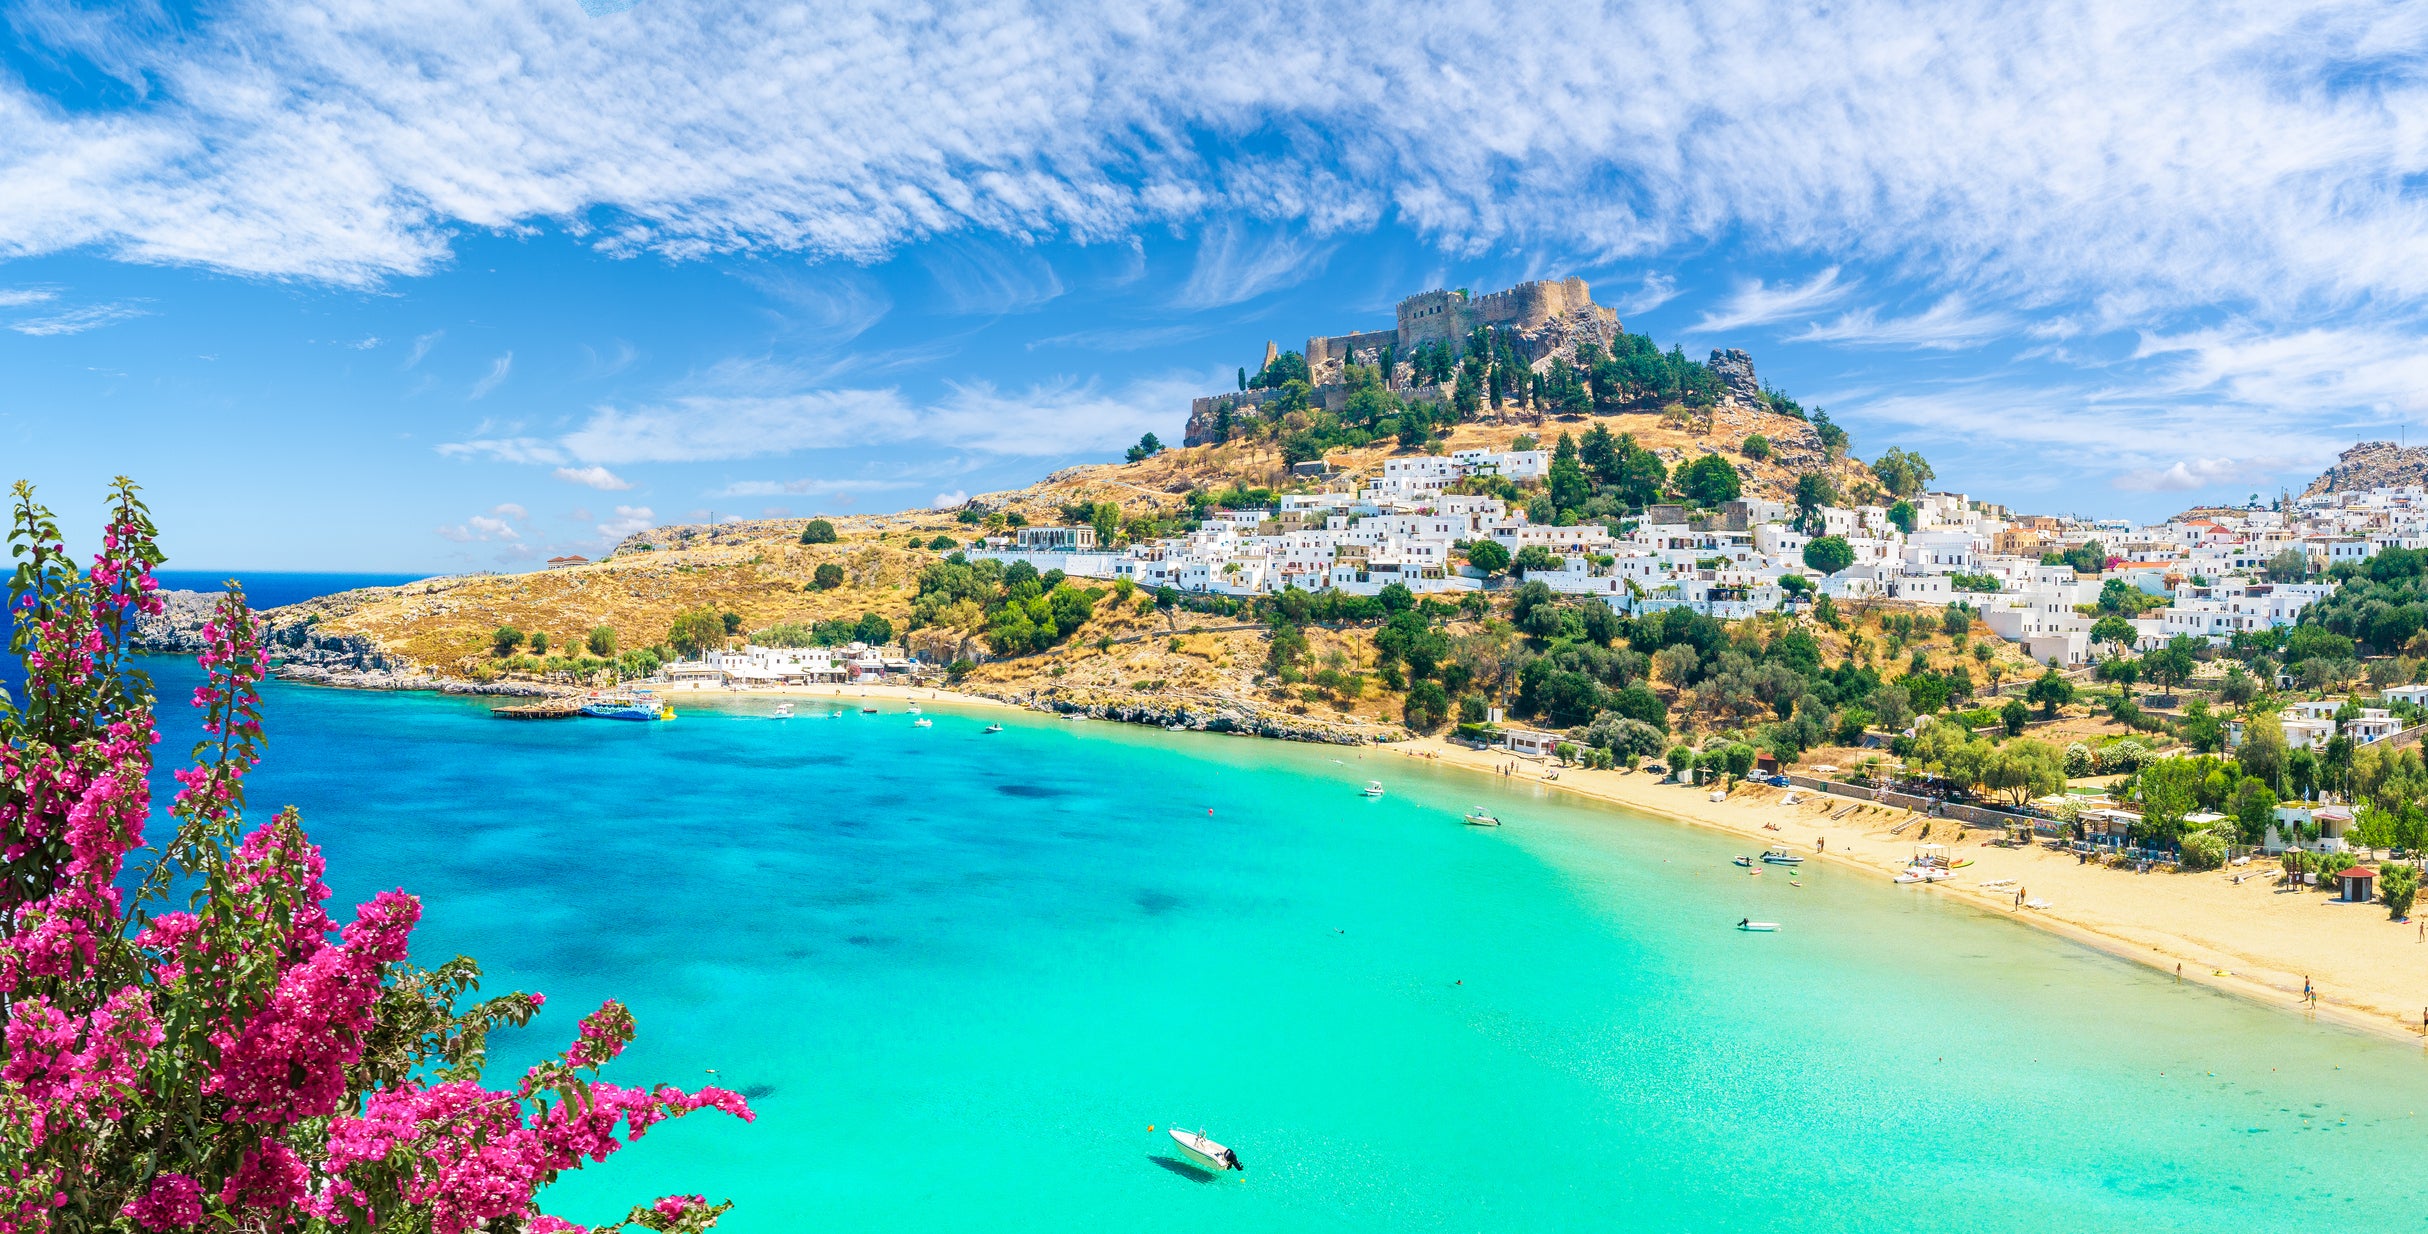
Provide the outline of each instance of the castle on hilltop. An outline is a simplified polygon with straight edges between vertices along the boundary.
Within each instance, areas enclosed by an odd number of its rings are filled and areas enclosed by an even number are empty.
[[[1572,360],[1580,342],[1608,348],[1622,331],[1615,310],[1593,303],[1586,281],[1573,276],[1562,279],[1533,281],[1474,298],[1463,290],[1432,290],[1400,300],[1393,329],[1310,337],[1302,352],[1316,403],[1328,406],[1340,390],[1346,365],[1382,367],[1387,383],[1408,399],[1431,402],[1447,397],[1447,382],[1417,382],[1415,360],[1421,348],[1446,347],[1453,358],[1461,354],[1479,326],[1497,330],[1524,360],[1540,369],[1555,357]],[[1257,388],[1193,399],[1185,440],[1190,446],[1212,440],[1214,420],[1222,411],[1252,408],[1280,395],[1278,390]],[[1263,365],[1270,365],[1281,353],[1268,341]]]

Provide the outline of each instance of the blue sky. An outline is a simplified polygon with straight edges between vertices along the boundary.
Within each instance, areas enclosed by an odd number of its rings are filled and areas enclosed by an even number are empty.
[[[356,2],[97,6],[13,0],[0,33],[0,479],[28,478],[79,519],[119,471],[147,484],[177,564],[201,568],[514,569],[673,519],[892,510],[1023,483],[1059,465],[1110,458],[1145,430],[1176,438],[1189,394],[1222,387],[1271,340],[1384,324],[1402,294],[1581,273],[1633,329],[1688,348],[1746,347],[1766,379],[1834,413],[1866,458],[1894,444],[1928,455],[1945,486],[2034,510],[2146,516],[2301,484],[2350,441],[2407,434],[2428,393],[2420,330],[2428,303],[2428,16],[2416,4],[2204,5],[2200,18],[2128,4],[1538,5],[1338,5],[1313,29],[1299,6],[1162,3],[1019,5]]]

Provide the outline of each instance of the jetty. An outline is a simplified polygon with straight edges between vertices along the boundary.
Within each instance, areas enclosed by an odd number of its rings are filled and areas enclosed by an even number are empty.
[[[574,718],[580,714],[580,704],[571,698],[549,698],[534,702],[492,708],[492,716],[513,720],[549,720]]]

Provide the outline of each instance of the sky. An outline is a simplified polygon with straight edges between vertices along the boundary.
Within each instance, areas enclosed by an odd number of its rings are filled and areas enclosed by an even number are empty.
[[[2036,512],[2142,517],[2301,486],[2346,446],[2428,423],[2428,5],[1890,3],[1485,4],[970,3],[370,0],[184,4],[4,0],[0,33],[0,468],[89,532],[113,474],[144,484],[175,566],[428,572],[526,568],[657,523],[946,505],[1180,432],[1189,396],[1229,388],[1266,342],[1386,325],[1405,294],[1579,274],[1631,329],[1687,351],[1744,347],[1766,381],[1832,413],[1867,458],[1895,445],[1927,456],[1942,487]]]

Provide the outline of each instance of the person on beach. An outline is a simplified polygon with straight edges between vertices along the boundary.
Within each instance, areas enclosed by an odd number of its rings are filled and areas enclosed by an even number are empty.
[[[2315,1006],[2315,991],[2309,976],[2305,974],[2303,996],[2303,1001]]]

